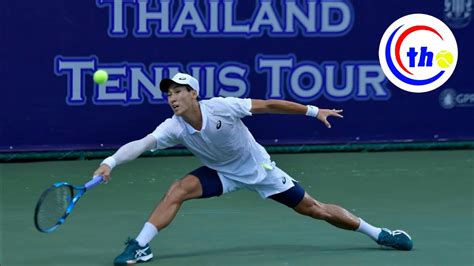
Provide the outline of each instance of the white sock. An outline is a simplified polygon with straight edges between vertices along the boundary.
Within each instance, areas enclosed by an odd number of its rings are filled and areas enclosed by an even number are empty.
[[[377,227],[375,227],[367,223],[363,220],[360,218],[359,217],[360,223],[359,228],[355,231],[365,234],[370,237],[374,240],[377,241],[378,239],[378,237],[382,229]]]
[[[136,240],[141,247],[143,247],[147,245],[158,233],[158,229],[152,224],[148,222],[147,221],[139,234],[136,238]]]

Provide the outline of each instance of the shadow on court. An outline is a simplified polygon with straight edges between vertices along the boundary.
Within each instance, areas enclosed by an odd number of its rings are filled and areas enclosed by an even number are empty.
[[[229,248],[219,248],[210,250],[203,250],[196,252],[179,253],[169,254],[158,254],[157,259],[160,260],[171,260],[176,258],[197,257],[201,257],[208,256],[206,257],[221,256],[249,256],[258,255],[262,253],[272,254],[273,253],[277,253],[289,255],[304,255],[310,253],[327,252],[340,253],[368,251],[379,251],[398,252],[392,249],[388,249],[377,247],[365,247],[343,246],[327,246],[319,245],[321,246],[311,245],[258,245],[250,246],[240,246]]]
[[[381,248],[369,238],[361,234],[337,229],[323,222],[304,217],[271,200],[263,200],[254,192],[240,191],[216,198],[186,202],[171,225],[160,233],[151,243],[155,259],[145,265],[243,265],[250,266],[273,265],[370,265],[474,265],[474,251],[474,151],[426,151],[416,152],[281,154],[271,156],[279,166],[300,182],[306,191],[321,201],[340,205],[377,226],[406,230],[414,238],[414,250],[409,252]],[[37,232],[33,224],[33,211],[38,197],[45,188],[58,181],[67,181],[74,184],[83,184],[101,160],[81,161],[65,161],[0,164],[0,226],[1,230],[0,261],[1,266],[32,265],[112,265],[113,260],[124,248],[123,242],[128,236],[135,237],[151,211],[173,181],[200,165],[194,157],[174,157],[142,158],[114,170],[112,183],[99,186],[85,195],[64,225],[57,232],[46,234]]]

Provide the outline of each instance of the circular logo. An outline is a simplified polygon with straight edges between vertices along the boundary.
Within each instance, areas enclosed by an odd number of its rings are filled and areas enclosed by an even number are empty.
[[[379,60],[383,71],[389,80],[399,88],[409,92],[420,93],[431,91],[441,86],[447,81],[454,71],[458,57],[458,50],[456,40],[450,29],[440,20],[434,17],[423,14],[413,14],[402,17],[391,24],[385,32],[381,40],[379,48]]]

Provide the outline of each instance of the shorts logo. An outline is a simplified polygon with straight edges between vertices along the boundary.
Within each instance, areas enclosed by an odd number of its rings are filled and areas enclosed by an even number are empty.
[[[287,181],[285,176],[283,176],[282,179],[282,184],[286,184]]]
[[[431,91],[441,86],[447,81],[454,71],[458,57],[458,50],[455,38],[451,31],[443,22],[436,18],[425,14],[413,14],[402,17],[391,24],[385,32],[381,40],[379,48],[379,60],[383,71],[389,80],[399,88],[409,92],[420,93]]]
[[[220,129],[221,128],[221,124],[222,124],[220,120],[218,120],[216,124],[216,129]]]

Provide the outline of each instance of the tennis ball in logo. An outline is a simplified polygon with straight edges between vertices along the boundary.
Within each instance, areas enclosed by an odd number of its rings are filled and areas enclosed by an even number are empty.
[[[453,62],[453,57],[452,53],[446,50],[443,50],[436,54],[436,55],[435,59],[438,66],[442,68],[448,68]]]
[[[98,70],[94,73],[93,77],[93,80],[98,84],[104,84],[108,79],[108,73],[104,70]]]

